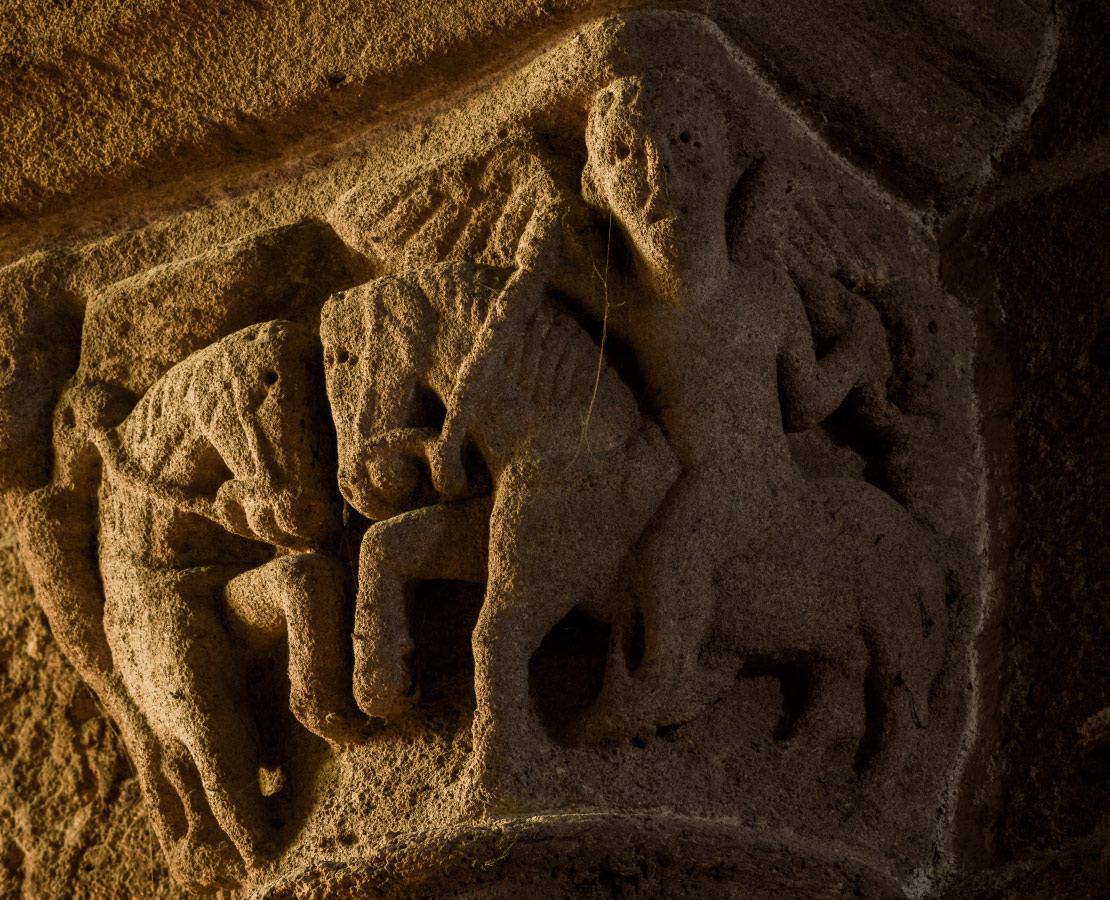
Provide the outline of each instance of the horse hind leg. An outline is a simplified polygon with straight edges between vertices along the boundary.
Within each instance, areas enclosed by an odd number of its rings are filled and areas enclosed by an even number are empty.
[[[243,861],[236,847],[215,819],[199,773],[185,747],[174,741],[167,741],[159,751],[160,765],[157,780],[165,786],[158,789],[158,801],[164,807],[172,803],[177,805],[184,820],[183,827],[176,828],[172,839],[163,841],[163,845],[172,870],[185,885],[201,892],[210,892],[213,886],[228,889],[239,888],[246,875]],[[174,795],[171,802],[163,795],[167,792]]]
[[[923,631],[909,628],[906,634],[889,636],[883,641],[870,640],[872,664],[868,671],[867,694],[867,730],[861,742],[856,763],[857,773],[877,779],[887,780],[899,778],[907,760],[914,760],[920,752],[920,741],[923,730],[929,728],[931,687],[938,670],[926,639],[916,646],[910,636],[921,636]]]
[[[869,728],[871,750],[867,769],[875,777],[897,777],[900,768],[920,752],[922,732],[929,727],[933,711],[930,707],[934,682],[943,669],[947,640],[947,612],[944,607],[946,585],[943,573],[924,547],[907,542],[888,567],[898,576],[883,578],[868,590],[861,612],[873,663],[869,672],[870,709]]]
[[[258,739],[237,672],[227,666],[234,654],[215,611],[222,587],[214,574],[198,571],[168,574],[146,571],[130,585],[144,600],[141,614],[131,617],[123,629],[114,629],[116,658],[128,660],[130,679],[165,746],[180,744],[195,768],[213,817],[235,846],[248,868],[259,864],[273,851],[269,841],[269,823],[258,781]]]
[[[185,748],[173,740],[161,742],[126,693],[112,691],[105,704],[119,727],[143,793],[153,826],[174,876],[188,888],[201,892],[210,891],[213,886],[232,890],[240,886],[246,874],[241,857],[214,819],[197,772],[188,759]]]
[[[874,726],[882,727],[882,707],[872,689],[873,677],[866,648],[861,642],[846,655],[841,654],[836,658],[811,658],[806,665],[810,679],[810,702],[797,721],[793,737],[797,747],[823,761],[822,770],[831,772],[840,771],[847,777],[869,764],[874,754]]]

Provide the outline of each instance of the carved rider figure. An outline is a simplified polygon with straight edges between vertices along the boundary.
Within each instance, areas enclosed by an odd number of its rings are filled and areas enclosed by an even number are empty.
[[[786,435],[815,426],[856,391],[880,394],[891,367],[885,333],[874,308],[855,295],[839,296],[840,338],[819,358],[798,288],[766,248],[750,245],[730,254],[726,233],[726,205],[740,173],[734,159],[746,159],[741,148],[731,148],[720,103],[705,83],[674,73],[620,78],[599,92],[589,113],[583,191],[587,200],[610,215],[630,247],[635,281],[624,302],[607,310],[610,330],[634,348],[665,433],[685,470],[656,517],[657,526],[640,546],[633,580],[647,635],[643,660],[634,672],[618,660],[621,641],[614,638],[605,688],[593,714],[596,734],[626,734],[686,720],[710,702],[734,673],[704,671],[697,659],[712,615],[740,659],[801,660],[815,683],[813,706],[806,720],[824,741],[858,747],[868,715],[890,724],[896,717],[926,721],[930,683],[943,650],[943,629],[930,626],[943,618],[943,580],[928,542],[897,502],[862,480],[806,479],[791,459]],[[864,681],[870,677],[880,686],[874,710],[864,710]]]

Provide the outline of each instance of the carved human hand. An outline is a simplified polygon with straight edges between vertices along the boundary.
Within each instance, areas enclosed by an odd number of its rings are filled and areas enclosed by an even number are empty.
[[[852,292],[837,279],[804,260],[792,259],[787,263],[790,279],[782,293],[783,341],[779,358],[779,372],[784,402],[784,419],[789,431],[802,431],[815,426],[835,410],[854,389],[865,388],[870,395],[885,396],[885,382],[892,369],[886,332],[876,309],[864,298]]]
[[[854,360],[857,373],[855,387],[861,387],[871,385],[882,386],[893,371],[887,333],[875,308],[865,300],[853,294],[848,294],[850,308],[847,328],[842,340],[849,355]]]

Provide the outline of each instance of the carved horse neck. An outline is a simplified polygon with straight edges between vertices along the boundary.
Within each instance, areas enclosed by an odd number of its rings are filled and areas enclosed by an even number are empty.
[[[117,430],[120,448],[134,465],[154,480],[168,481],[186,489],[192,487],[198,475],[215,476],[214,468],[226,477],[244,479],[261,477],[269,468],[266,463],[269,447],[257,424],[249,414],[257,405],[235,370],[224,347],[217,343],[172,369],[152,387]],[[222,385],[225,390],[213,390],[214,385]],[[237,425],[229,434],[228,424]]]
[[[446,411],[441,439],[430,461],[438,488],[448,496],[464,487],[463,445],[469,437],[478,445],[494,473],[513,456],[521,435],[519,416],[526,408],[517,403],[511,422],[502,421],[500,397],[507,359],[514,345],[520,345],[543,304],[542,282],[536,273],[523,269],[512,271],[468,266],[464,264],[446,264],[421,272],[421,295],[437,324],[429,349],[424,384],[441,398]],[[541,353],[546,349],[541,338],[533,351]]]
[[[502,285],[493,283],[484,270],[475,270],[468,266],[446,266],[435,268],[422,276],[420,296],[436,322],[428,353],[426,378],[428,387],[437,392],[450,410],[450,399],[457,397],[457,387],[464,382],[477,354],[481,353],[483,344],[497,328],[498,302]]]

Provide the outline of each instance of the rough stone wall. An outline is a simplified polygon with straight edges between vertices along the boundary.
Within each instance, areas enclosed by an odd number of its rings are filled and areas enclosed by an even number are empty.
[[[31,2],[6,5],[0,59],[7,154],[0,177],[10,230],[3,248],[43,241],[42,226],[55,238],[103,229],[102,221],[124,226],[166,209],[190,206],[251,183],[260,166],[292,166],[404,109],[453,94],[579,24],[609,11],[647,6],[692,10],[719,25],[792,95],[817,125],[885,171],[903,188],[927,204],[942,181],[947,201],[956,198],[980,177],[984,154],[1004,139],[1011,116],[1035,82],[1051,4],[1000,0],[971,9],[942,0],[895,7],[877,2],[735,4],[721,0],[670,3],[494,0],[463,5],[399,0],[368,14],[361,3],[265,2],[217,6],[185,0],[140,3],[86,2],[46,10]],[[27,232],[18,225],[30,216],[43,224]],[[862,65],[842,65],[843,58],[868,61]]]
[[[1097,3],[997,5],[977,12],[936,2],[893,11],[884,4],[721,4],[689,4],[737,43],[812,132],[877,180],[940,237],[936,264],[944,288],[964,304],[977,326],[975,389],[982,416],[991,581],[986,620],[975,645],[978,680],[976,738],[953,806],[954,848],[943,848],[947,897],[1095,896],[1108,875],[1105,860],[1110,662],[1106,657],[1107,546],[1105,525],[1107,314],[1107,75],[1105,11]],[[65,311],[47,327],[77,327],[85,299],[169,261],[189,260],[251,232],[318,214],[358,178],[344,159],[381,141],[376,129],[422,113],[430,99],[448,108],[502,67],[547,47],[611,6],[570,3],[549,8],[492,3],[439,17],[425,3],[397,9],[385,31],[360,9],[256,4],[215,14],[186,3],[123,9],[89,5],[48,15],[30,7],[11,7],[0,83],[10,94],[3,143],[9,170],[2,171],[7,306],[33,314],[47,295]],[[3,765],[0,769],[0,849],[5,897],[185,896],[169,875],[146,815],[137,778],[112,723],[58,651],[7,528],[3,574]],[[623,890],[644,896],[731,891],[751,873],[713,866],[674,875],[648,822],[629,839],[630,854],[654,857],[660,869],[638,875],[621,872],[620,849],[597,871],[579,868],[567,846],[609,845],[604,824],[535,840],[504,833],[455,836],[450,851],[411,844],[376,858],[414,874],[442,864],[470,874],[468,853],[496,861],[525,846],[510,880],[488,889],[583,896]],[[438,136],[433,128],[361,160],[362,172],[395,168],[406,151],[431,141],[433,156],[469,133],[466,118],[492,117],[479,102]],[[367,889],[362,875],[347,871],[313,882],[320,897]],[[727,839],[689,835],[690,859]],[[37,423],[18,405],[7,435]],[[75,360],[52,351],[41,365],[69,371]],[[298,852],[342,855],[342,848],[310,841]],[[926,812],[915,804],[905,822]]]
[[[1062,26],[1057,61],[1027,133],[999,160],[997,178],[949,226],[950,241],[941,258],[946,283],[981,309],[979,381],[986,441],[994,475],[992,527],[996,530],[997,605],[982,634],[981,651],[992,687],[986,692],[983,757],[971,766],[986,789],[967,806],[979,805],[964,836],[975,857],[1015,880],[998,897],[1097,896],[1106,880],[1106,741],[1104,727],[1108,688],[1105,651],[1107,578],[1106,513],[1098,498],[1106,493],[1106,282],[1109,259],[1103,238],[1107,213],[1107,69],[1104,48],[1110,29],[1105,9],[1094,3],[1061,7]],[[955,887],[952,896],[994,896],[990,888]],[[982,875],[971,882],[987,886],[1001,879]]]

